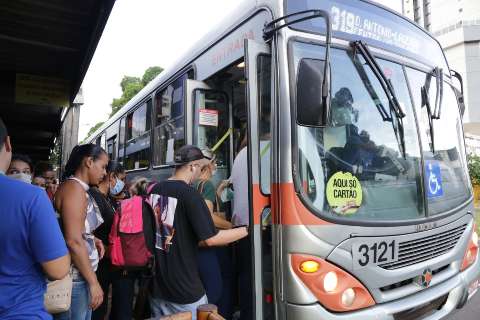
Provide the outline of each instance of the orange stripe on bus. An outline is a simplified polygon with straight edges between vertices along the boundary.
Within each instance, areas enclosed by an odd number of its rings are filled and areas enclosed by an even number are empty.
[[[308,209],[304,205],[298,197],[294,189],[293,183],[282,183],[278,184],[272,184],[271,193],[272,200],[270,203],[270,196],[266,196],[261,193],[259,184],[253,184],[253,206],[254,212],[253,216],[254,224],[261,224],[261,215],[264,207],[271,205],[271,216],[272,224],[293,225],[327,225],[331,223],[321,219],[315,215]]]
[[[274,221],[283,225],[326,225],[331,224],[330,222],[323,220],[315,215],[307,208],[304,205],[296,194],[293,183],[280,183],[275,189],[275,194],[279,196],[279,201],[274,201],[275,204],[279,204],[281,208],[275,208],[273,216],[278,218]],[[280,221],[275,221],[279,218]]]
[[[253,216],[254,224],[257,225],[261,224],[261,218],[262,212],[264,208],[270,205],[270,197],[268,196],[263,195],[260,189],[260,185],[258,184],[253,184],[253,190],[252,188],[253,198],[253,208],[254,212]]]

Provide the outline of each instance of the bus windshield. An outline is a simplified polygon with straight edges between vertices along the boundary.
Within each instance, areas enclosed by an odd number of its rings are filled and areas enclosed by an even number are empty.
[[[422,168],[420,146],[413,108],[402,66],[385,60],[376,59],[387,79],[391,82],[399,103],[405,113],[403,120],[403,135],[405,150],[403,154],[395,129],[392,125],[393,111],[389,106],[389,101],[376,76],[360,55],[354,54],[353,50],[331,49],[331,89],[332,95],[330,124],[322,128],[297,125],[298,155],[298,172],[306,199],[317,211],[344,218],[376,221],[381,220],[393,221],[415,219],[425,216],[423,199]],[[302,59],[321,59],[324,49],[320,46],[297,42],[293,44],[294,51],[293,62],[298,73],[298,66]],[[341,184],[344,180],[357,185],[354,191],[361,194],[359,202],[353,204],[349,196]],[[297,104],[297,110],[305,107]],[[382,113],[379,105],[385,106]],[[336,197],[340,203],[331,200]],[[297,74],[295,79],[302,79]],[[304,84],[296,83],[297,87]]]

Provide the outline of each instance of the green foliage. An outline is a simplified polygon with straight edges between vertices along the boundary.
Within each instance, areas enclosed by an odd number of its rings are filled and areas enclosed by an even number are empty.
[[[117,99],[118,98],[114,98],[111,104],[111,112],[110,117],[111,117],[117,112],[131,99],[144,87],[143,85],[138,78],[139,82],[133,81],[126,84],[121,97]],[[121,84],[121,85],[123,89],[123,85]],[[126,77],[124,77],[124,81]],[[123,84],[123,79],[122,82]]]
[[[159,74],[163,71],[163,68],[162,68],[158,66],[152,66],[154,67],[150,67],[145,71],[141,81],[142,81],[143,85],[145,86],[151,81]]]
[[[479,185],[480,183],[480,156],[473,154],[468,154],[467,157],[467,161],[468,169],[471,180],[473,185]]]
[[[141,84],[141,79],[137,77],[128,76],[124,76],[121,81],[120,83],[121,89],[122,87],[122,92],[125,92],[129,86],[137,84]]]
[[[164,70],[158,66],[154,66],[148,68],[144,73],[141,79],[137,77],[128,76],[124,76],[120,84],[122,91],[122,96],[119,98],[114,98],[111,104],[112,109],[110,114],[110,118],[117,112],[145,86],[159,74]]]
[[[94,125],[94,126],[90,128],[89,132],[87,133],[87,137],[88,137],[92,134],[102,125],[103,125],[104,122],[98,122],[98,123]]]

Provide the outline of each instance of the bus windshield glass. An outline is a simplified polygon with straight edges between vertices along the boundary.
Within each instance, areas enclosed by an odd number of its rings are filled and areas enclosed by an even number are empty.
[[[441,111],[439,119],[433,119],[429,121],[429,115],[427,109],[427,98],[432,109],[435,104],[438,89],[433,78],[430,85],[426,85],[429,74],[406,67],[407,75],[419,121],[419,130],[423,148],[422,152],[425,164],[425,186],[428,203],[428,209],[429,215],[435,215],[455,208],[465,203],[471,197],[471,191],[469,186],[465,161],[465,151],[464,147],[462,125],[455,93],[450,85],[444,82],[441,103]],[[422,96],[422,86],[427,93]],[[433,132],[433,140],[431,135]]]
[[[425,216],[422,176],[421,152],[414,112],[404,72],[401,65],[381,59],[376,60],[385,77],[390,81],[399,103],[405,114],[402,120],[402,129],[405,149],[403,153],[398,137],[398,126],[394,125],[395,117],[387,96],[375,74],[360,54],[354,54],[352,49],[331,49],[331,110],[330,123],[325,127],[308,127],[297,124],[298,162],[297,181],[299,180],[304,198],[317,212],[344,219],[378,221],[401,221],[421,218]],[[324,47],[300,42],[293,42],[293,65],[297,74],[301,60],[310,59],[322,59],[324,55]],[[297,112],[306,106],[296,104]],[[304,84],[296,82],[297,88]],[[301,79],[296,73],[295,79]]]

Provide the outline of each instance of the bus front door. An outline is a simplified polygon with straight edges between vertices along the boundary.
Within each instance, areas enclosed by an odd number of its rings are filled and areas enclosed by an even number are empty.
[[[271,78],[271,51],[268,45],[249,39],[245,39],[245,77],[247,81],[246,91],[247,95],[248,135],[248,158],[250,213],[250,230],[249,234],[251,242],[252,262],[252,273],[254,308],[254,319],[273,319],[273,283],[272,250],[270,198],[271,174],[270,166],[272,149],[271,144]]]

